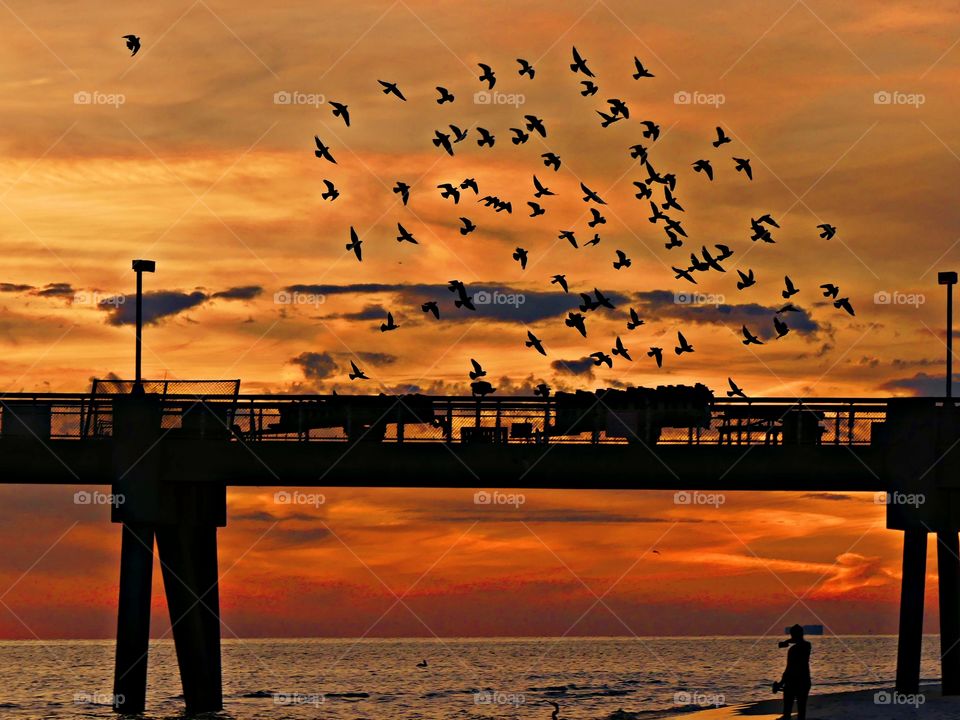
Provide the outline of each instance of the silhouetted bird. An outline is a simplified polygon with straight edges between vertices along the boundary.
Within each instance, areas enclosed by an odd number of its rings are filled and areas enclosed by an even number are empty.
[[[490,66],[484,63],[477,63],[483,72],[478,79],[482,82],[486,82],[488,85],[488,90],[493,89],[496,83],[496,79],[494,71],[492,70]]]
[[[520,128],[513,127],[509,130],[515,135],[511,140],[514,145],[525,144],[529,139],[529,134],[525,132]]]
[[[732,256],[734,253],[727,245],[721,244],[715,244],[714,247],[720,251],[720,255],[716,258],[721,261],[722,261]]]
[[[467,235],[475,230],[477,226],[467,217],[461,217],[459,218],[463,225],[460,229],[460,233],[463,237]]]
[[[615,123],[621,121],[624,117],[614,114],[608,114],[601,111],[596,111],[598,115],[602,118],[601,127],[606,128]]]
[[[753,271],[751,268],[746,275],[739,269],[737,271],[741,279],[737,283],[738,290],[742,290],[755,284],[756,282]]]
[[[533,218],[541,215],[545,214],[545,210],[537,203],[532,201],[528,201],[527,204],[531,209],[531,213],[529,217]]]
[[[521,76],[527,75],[531,81],[535,76],[535,68],[526,60],[521,58],[517,58],[516,61],[520,64],[520,69],[517,73]]]
[[[359,379],[364,380],[369,379],[361,369],[357,366],[355,362],[351,360],[350,362],[352,370],[348,375],[349,380],[354,380]]]
[[[691,253],[690,257],[691,259],[691,267],[687,270],[693,271],[704,272],[710,270],[710,265],[705,262],[701,261],[695,254]]]
[[[839,287],[829,283],[825,284],[819,286],[823,291],[823,296],[828,297],[837,298],[839,291]]]
[[[749,159],[733,157],[733,159],[736,163],[735,168],[737,172],[744,172],[751,181],[753,179],[752,170]]]
[[[478,194],[479,190],[478,184],[474,178],[466,178],[460,183],[459,188],[464,190],[469,189],[473,190],[474,194]]]
[[[435,319],[439,320],[440,316],[438,304],[436,301],[425,301],[421,306],[421,310],[425,313],[430,313],[434,315]]]
[[[634,79],[638,80],[642,78],[653,78],[654,74],[650,72],[647,68],[645,68],[641,61],[635,56],[634,60],[636,71],[633,75]]]
[[[319,159],[325,159],[332,163],[336,164],[336,161],[330,152],[330,148],[323,144],[319,137],[315,135],[315,143],[317,148],[315,151],[315,156]]]
[[[480,363],[474,359],[471,359],[472,370],[468,373],[471,380],[476,380],[487,375],[486,371],[482,367]]]
[[[346,126],[350,127],[350,117],[348,107],[348,105],[333,101],[328,102],[333,109],[332,112],[333,116],[342,118]]]
[[[652,191],[647,184],[638,181],[634,181],[633,184],[638,188],[639,192],[636,193],[635,197],[638,199],[650,199],[652,196]]]
[[[410,186],[405,183],[401,181],[397,181],[396,185],[394,186],[393,191],[396,194],[400,194],[402,199],[403,205],[406,206],[408,202],[410,193]]]
[[[601,306],[596,302],[592,296],[587,293],[579,293],[582,300],[581,304],[579,305],[579,309],[583,312],[587,312],[595,310]]]
[[[593,365],[598,366],[602,364],[607,364],[608,368],[612,368],[613,362],[611,357],[602,351],[596,351],[598,352],[591,353],[589,357],[593,360]]]
[[[626,324],[627,330],[633,330],[645,324],[644,320],[640,318],[636,310],[632,306],[629,310],[629,316],[630,318]]]
[[[693,346],[688,343],[682,333],[678,331],[678,345],[675,349],[675,353],[678,355],[689,352],[694,352]]]
[[[675,209],[684,212],[684,208],[679,203],[668,187],[664,188],[664,194],[665,202],[660,205],[664,210]]]
[[[534,197],[538,199],[544,196],[552,196],[556,194],[540,182],[535,174],[533,177],[533,182],[535,189],[535,193]]]
[[[728,383],[731,389],[727,391],[727,397],[740,396],[738,397],[746,398],[747,397],[743,391],[732,379],[728,377]]]
[[[709,160],[701,159],[692,164],[695,172],[704,172],[711,182],[714,178],[712,165]]]
[[[583,201],[586,202],[594,202],[602,205],[606,205],[606,202],[595,192],[590,189],[582,182],[580,182],[580,189],[584,192]]]
[[[621,116],[624,118],[629,118],[630,114],[629,109],[625,101],[618,98],[611,98],[607,100],[610,110],[613,115]]]
[[[704,245],[702,248],[702,256],[708,267],[719,272],[725,272],[725,270],[719,263],[718,259],[713,257]]]
[[[399,234],[397,238],[396,238],[398,242],[408,242],[414,244],[418,244],[417,240],[414,237],[402,224],[398,223],[397,224]]]
[[[564,293],[568,293],[569,291],[568,285],[566,280],[566,276],[562,274],[558,274],[553,276],[551,280],[551,284],[557,284],[563,289]]]
[[[455,125],[451,124],[448,126],[454,135],[454,143],[458,143],[465,139],[468,134],[468,130],[464,130]]]
[[[719,148],[722,145],[731,142],[731,139],[726,135],[721,127],[717,126],[716,129],[717,136],[717,140],[713,141],[712,144],[715,148]]]
[[[394,330],[400,326],[395,323],[391,312],[388,311],[386,321],[385,323],[381,323],[380,328],[381,332],[386,332]]]
[[[530,114],[524,115],[525,125],[526,129],[531,133],[536,132],[543,138],[547,138],[547,132],[542,119]]]
[[[835,235],[837,231],[836,227],[833,226],[827,223],[824,223],[817,226],[822,232],[820,233],[820,237],[828,240],[832,239]]]
[[[595,233],[593,238],[592,238],[585,243],[584,246],[595,246],[600,244],[601,240],[599,233]]]
[[[452,292],[456,293],[458,297],[454,302],[455,307],[460,308],[462,307],[472,311],[476,311],[476,308],[472,301],[472,297],[468,296],[467,294],[465,285],[460,280],[451,280],[448,284],[448,289]]]
[[[437,90],[439,94],[439,98],[435,102],[440,105],[447,103],[454,102],[455,97],[447,88],[440,86],[436,86],[436,90]]]
[[[325,200],[335,201],[340,195],[340,193],[335,186],[333,182],[324,178],[323,182],[326,188],[326,190],[321,194],[321,198]]]
[[[670,249],[673,247],[679,247],[683,245],[683,243],[675,233],[669,228],[665,228],[665,231],[669,239],[669,243],[665,243],[665,248]]]
[[[631,266],[632,262],[626,255],[623,251],[618,249],[616,251],[617,259],[613,263],[614,269],[618,270],[622,268]]]
[[[836,308],[845,310],[850,316],[855,316],[854,310],[848,298],[844,297],[846,298],[841,298],[834,301],[834,307]]]
[[[575,45],[572,49],[572,55],[573,61],[570,65],[570,69],[575,73],[581,73],[589,77],[594,77],[594,73],[589,68],[587,64],[587,60],[581,56]]]
[[[383,88],[383,94],[393,94],[402,101],[406,101],[405,97],[399,89],[396,83],[392,83],[378,80],[378,82]]]
[[[362,241],[358,236],[354,228],[351,225],[350,230],[350,236],[351,242],[345,246],[348,251],[352,250],[354,253],[358,261],[362,261],[361,251]]]
[[[131,51],[131,57],[136,55],[141,47],[141,41],[138,36],[130,34],[121,37],[126,41],[126,48]]]
[[[671,269],[677,273],[674,279],[679,279],[683,278],[693,284],[697,284],[696,280],[691,274],[689,269],[683,269],[675,267]]]
[[[521,269],[525,269],[527,262],[528,256],[526,250],[520,247],[517,247],[514,252],[512,256],[515,260],[519,262],[521,266]]]
[[[558,239],[563,239],[568,241],[574,248],[579,248],[575,236],[575,231],[566,230],[560,232]]]
[[[601,224],[605,224],[606,220],[596,208],[590,208],[591,217],[592,219],[587,223],[589,228],[593,228]]]
[[[782,321],[776,316],[773,318],[773,322],[777,335],[777,339],[784,337],[789,331],[789,328],[786,323]]]
[[[647,163],[647,149],[643,146],[638,144],[630,147],[630,157],[633,159],[639,159],[641,163]]]
[[[477,143],[481,147],[485,146],[493,148],[495,142],[495,135],[491,134],[487,129],[480,127],[475,128],[480,136]]]
[[[799,291],[794,285],[792,281],[788,276],[784,276],[785,289],[780,293],[784,299],[788,299],[799,292]]]
[[[561,163],[560,156],[552,152],[548,152],[541,155],[542,158],[546,167],[552,167],[555,172],[559,170]]]
[[[525,343],[525,347],[530,347],[535,349],[542,355],[546,356],[547,354],[543,346],[541,341],[529,330],[527,332],[528,339]]]
[[[615,307],[610,299],[606,296],[598,289],[594,288],[593,292],[596,299],[597,306],[600,307],[601,306],[610,309],[615,309]]]
[[[445,199],[452,198],[455,204],[458,204],[460,199],[460,191],[451,184],[449,183],[444,183],[436,186],[441,190],[441,198]]]
[[[565,320],[565,325],[569,327],[574,328],[585,338],[587,334],[584,319],[582,315],[578,313],[569,312],[568,316]]]
[[[632,362],[632,358],[629,353],[629,349],[625,348],[620,337],[617,335],[615,342],[615,347],[611,351],[613,355],[617,355],[622,357],[627,360]]]
[[[436,147],[442,147],[451,157],[454,154],[450,140],[450,135],[436,130],[434,139],[432,141]]]
[[[660,126],[652,121],[645,120],[640,123],[645,129],[642,134],[645,138],[655,141],[659,138],[660,132]]]
[[[663,359],[662,356],[662,348],[658,347],[650,347],[647,353],[647,357],[654,357],[656,361],[658,368],[662,368]]]
[[[581,85],[585,88],[580,92],[583,97],[596,95],[598,91],[598,86],[594,82],[587,80],[581,81]]]
[[[764,344],[759,338],[750,333],[747,327],[744,325],[742,328],[742,333],[745,339],[741,342],[745,345],[752,345],[750,344],[760,345]]]

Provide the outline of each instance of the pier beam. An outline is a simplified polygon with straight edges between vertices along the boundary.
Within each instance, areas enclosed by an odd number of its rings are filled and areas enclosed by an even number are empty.
[[[113,695],[114,711],[126,714],[142,713],[145,708],[152,585],[154,534],[151,526],[140,524],[123,524],[122,529],[118,616]]]
[[[896,673],[896,691],[906,694],[917,694],[919,690],[926,566],[927,544],[927,530],[908,529],[904,533],[899,630]]]
[[[960,545],[957,532],[939,532],[937,536],[937,549],[939,584],[940,644],[941,650],[942,694],[947,695],[960,695],[960,558]]]

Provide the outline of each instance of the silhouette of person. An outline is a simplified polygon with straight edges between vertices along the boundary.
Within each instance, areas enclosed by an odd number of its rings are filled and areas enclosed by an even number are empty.
[[[784,696],[784,708],[782,720],[789,720],[795,700],[797,707],[797,720],[805,720],[807,699],[811,688],[811,681],[809,661],[812,648],[811,643],[805,640],[802,626],[795,624],[790,629],[790,639],[779,643],[779,648],[791,646],[787,655],[787,664],[780,681],[774,684],[774,692],[778,692],[782,689]]]

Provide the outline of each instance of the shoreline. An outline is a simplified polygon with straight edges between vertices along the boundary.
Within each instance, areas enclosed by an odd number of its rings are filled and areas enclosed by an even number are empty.
[[[931,720],[950,720],[960,717],[960,696],[941,696],[939,684],[921,685],[918,696],[894,696],[892,689],[872,689],[810,695],[807,708],[807,720],[872,720],[881,716],[886,720],[897,720],[904,718]],[[664,716],[664,720],[731,720],[748,717],[760,720],[773,720],[782,716],[782,696],[775,696],[770,699]],[[876,702],[879,693],[886,693],[879,698],[881,702]],[[792,717],[796,718],[796,707]]]

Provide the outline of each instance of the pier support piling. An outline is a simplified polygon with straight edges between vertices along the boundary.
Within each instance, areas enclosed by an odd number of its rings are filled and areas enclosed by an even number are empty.
[[[113,695],[113,703],[115,711],[127,714],[142,713],[145,708],[153,564],[154,533],[151,526],[140,524],[123,524],[122,529],[118,616]]]
[[[908,529],[904,533],[904,538],[898,646],[895,684],[897,691],[906,694],[916,694],[919,690],[926,567],[927,543],[927,530]]]
[[[939,584],[940,639],[942,679],[942,691],[944,695],[960,695],[960,558],[960,545],[957,532],[939,532],[937,536],[937,549]]]

